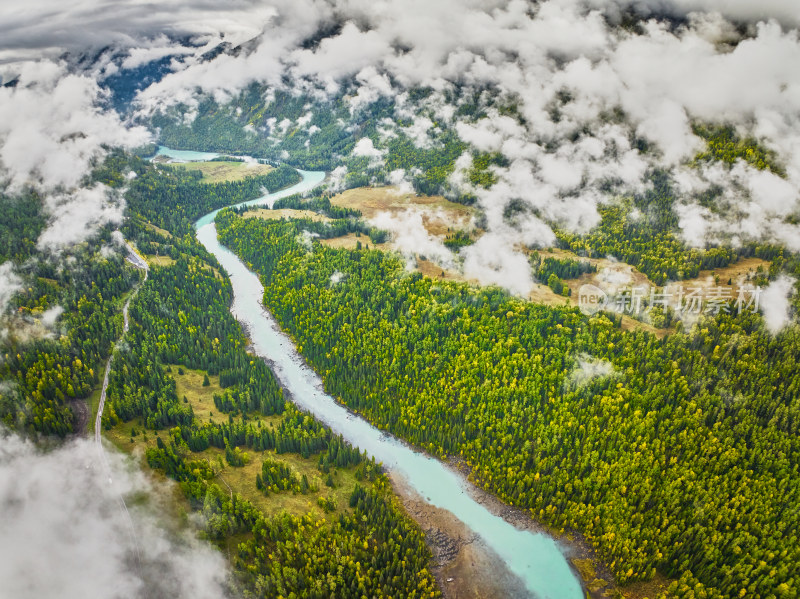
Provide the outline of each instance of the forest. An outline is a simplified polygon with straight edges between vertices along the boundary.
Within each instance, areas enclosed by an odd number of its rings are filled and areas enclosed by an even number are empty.
[[[128,202],[137,208],[133,215],[141,215],[150,223],[181,236],[191,233],[192,225],[197,218],[215,209],[257,198],[265,194],[263,190],[274,191],[298,182],[301,176],[289,166],[279,167],[263,176],[254,176],[241,181],[212,184],[201,182],[201,172],[165,166],[145,169],[132,183],[126,195]]]
[[[785,176],[785,169],[780,165],[774,152],[764,148],[758,141],[752,138],[741,139],[732,126],[728,125],[711,126],[699,123],[693,127],[693,132],[707,142],[707,149],[695,156],[695,163],[699,163],[717,161],[731,166],[737,159],[741,159],[760,170],[769,170],[780,176]]]
[[[257,599],[491,599],[496,596],[603,599],[800,599],[800,154],[800,11],[791,0],[510,0],[486,2],[244,2],[106,2],[101,11],[58,10],[52,0],[11,7],[0,48],[0,473],[0,549],[20,599],[30,599],[40,581],[66,596],[126,594]],[[263,307],[255,279],[227,261],[231,250],[263,285]],[[209,161],[180,150],[213,153]]]
[[[478,484],[556,530],[583,533],[621,584],[662,576],[671,581],[663,597],[798,597],[798,431],[800,420],[797,330],[769,335],[759,315],[719,313],[661,339],[644,332],[624,332],[611,314],[583,315],[576,308],[532,305],[495,288],[478,289],[408,273],[399,259],[372,249],[334,250],[313,241],[311,251],[297,239],[305,231],[327,239],[356,231],[381,244],[387,234],[361,221],[358,211],[333,206],[327,193],[281,199],[273,208],[304,208],[326,216],[329,222],[241,219],[251,208],[223,211],[217,219],[220,238],[258,271],[265,283],[265,302],[325,381],[326,390],[369,420],[435,456],[463,459]],[[113,366],[103,427],[146,447],[146,463],[178,481],[191,505],[206,516],[205,536],[222,547],[234,542],[235,589],[246,596],[438,596],[422,532],[403,513],[377,464],[287,401],[270,368],[247,352],[247,341],[229,311],[233,291],[222,268],[194,239],[193,221],[209,211],[246,201],[297,182],[300,176],[289,165],[237,182],[207,184],[199,173],[150,162],[113,150],[85,182],[126,188],[126,219],[121,231],[147,256],[170,258],[154,269],[131,305],[131,328]],[[12,298],[12,334],[1,343],[0,380],[0,417],[6,426],[34,434],[65,436],[77,432],[75,405],[97,389],[104,362],[123,326],[119,309],[141,275],[113,252],[110,228],[69,252],[76,266],[67,270],[37,249],[35,240],[47,224],[40,197],[31,189],[21,198],[0,197],[0,262],[9,261],[23,273],[25,287]],[[388,171],[411,171],[415,190],[429,194],[446,192],[456,159],[469,150],[448,127],[436,123],[432,148],[420,148],[403,132],[383,140],[377,124],[394,113],[389,99],[371,105],[355,131],[342,128],[337,118],[352,117],[343,97],[330,100],[330,112],[314,109],[310,123],[318,131],[290,130],[277,145],[241,130],[241,123],[263,124],[272,114],[295,120],[307,114],[310,99],[277,93],[266,107],[256,85],[227,108],[207,99],[190,129],[162,114],[162,140],[172,145],[245,153],[276,162],[289,150],[288,164],[313,169],[347,165],[345,187],[386,183]],[[773,261],[764,281],[780,272],[800,273],[800,258],[767,243],[688,249],[678,235],[672,183],[666,172],[653,171],[647,190],[600,206],[601,224],[584,236],[557,229],[558,245],[582,257],[614,256],[634,266],[659,286],[754,255]],[[693,163],[742,161],[783,176],[775,155],[731,129],[697,124],[694,131],[709,144]],[[570,293],[563,281],[594,271],[588,262],[531,253],[531,274],[558,293]],[[227,419],[210,419],[178,392],[176,369],[186,368],[214,378],[213,406]],[[507,165],[501,154],[473,151],[469,182],[488,189],[497,181],[493,168]],[[243,469],[256,460],[249,484],[261,497],[221,489],[220,467]],[[298,495],[316,500],[316,511],[267,514],[256,503]],[[385,156],[381,164],[349,153],[366,136]],[[339,472],[358,481],[343,501],[331,495]],[[469,232],[455,231],[444,240],[453,251],[475,242]],[[28,334],[51,309],[61,313],[53,330]],[[459,112],[482,118],[478,100],[460,102]],[[514,105],[495,107],[516,119]],[[717,210],[713,189],[703,204]],[[334,564],[329,555],[347,555]]]
[[[378,251],[332,249],[315,242],[311,251],[296,242],[299,231],[324,233],[324,225],[309,220],[260,222],[225,211],[216,218],[220,239],[263,275],[265,304],[294,339],[311,365],[323,375],[326,390],[377,425],[438,456],[454,455],[467,462],[477,483],[554,528],[579,530],[590,540],[621,583],[650,579],[657,573],[673,579],[665,597],[797,597],[800,577],[798,446],[800,372],[797,362],[800,351],[796,328],[773,336],[765,331],[759,314],[706,316],[688,330],[659,339],[645,332],[624,332],[603,313],[587,318],[575,308],[537,305],[512,297],[499,289],[479,289],[407,273],[401,260]],[[608,364],[604,376],[581,377],[582,362]],[[330,284],[333,272],[345,274],[337,285]]]
[[[410,119],[398,119],[395,112],[396,104],[392,98],[380,98],[359,110],[352,110],[347,100],[347,89],[324,100],[314,96],[274,90],[267,94],[267,86],[252,84],[223,107],[208,97],[199,104],[196,117],[188,126],[183,119],[186,108],[179,106],[153,116],[151,125],[159,130],[162,144],[178,149],[200,148],[234,154],[244,154],[309,170],[330,170],[343,165],[347,170],[344,180],[345,188],[388,183],[387,173],[400,168],[407,172],[416,191],[427,194],[437,194],[449,189],[448,178],[454,169],[456,160],[467,148],[453,129],[434,120],[432,148],[420,148],[402,128],[412,125]],[[386,155],[385,163],[377,164],[369,157],[352,155],[357,142],[366,137]],[[495,155],[478,156],[474,176],[481,185],[493,182],[487,167],[491,164],[503,164],[502,158]],[[387,140],[383,139],[380,129],[387,119],[397,123],[401,133]],[[409,92],[409,99],[422,101],[432,90],[418,89]],[[270,137],[254,132],[266,126],[281,132]],[[475,202],[475,198],[464,196],[458,201]],[[288,124],[286,129],[279,128],[275,121]]]
[[[36,265],[28,287],[11,299],[15,314],[10,337],[3,345],[3,359],[0,363],[0,378],[15,381],[15,386],[5,387],[0,395],[0,417],[4,424],[13,428],[63,437],[75,431],[75,417],[68,405],[70,401],[88,396],[102,376],[102,363],[122,329],[121,300],[139,277],[133,268],[124,268],[122,258],[101,256],[99,242],[73,254],[79,266],[71,270],[61,269],[45,262]],[[55,330],[30,335],[25,333],[27,327],[43,317],[43,312],[63,309]]]
[[[646,275],[654,285],[660,286],[668,282],[696,277],[701,270],[710,270],[731,264],[742,257],[753,256],[771,260],[782,253],[780,248],[770,244],[750,242],[734,247],[724,245],[705,248],[688,248],[677,232],[678,219],[673,207],[675,194],[669,177],[663,172],[656,172],[651,175],[652,187],[645,193],[622,199],[597,208],[602,218],[599,226],[583,236],[556,229],[559,246],[574,252],[581,256],[596,257],[613,256],[617,259],[633,266]]]
[[[249,597],[437,597],[441,595],[428,568],[431,557],[421,530],[403,511],[379,465],[288,401],[268,365],[247,352],[247,340],[229,310],[233,292],[226,275],[194,237],[192,222],[211,209],[251,199],[296,182],[300,176],[288,166],[238,183],[205,184],[197,174],[147,162],[116,151],[94,169],[90,181],[117,187],[127,184],[124,235],[146,255],[169,256],[172,260],[154,268],[130,305],[130,328],[112,363],[103,427],[116,440],[124,428],[130,447],[144,447],[147,464],[179,482],[191,507],[203,514],[204,536],[222,548],[233,546],[231,594]],[[42,253],[34,242],[47,223],[37,196],[32,191],[22,199],[0,197],[1,256],[19,269],[26,285],[12,297],[11,333],[2,340],[0,415],[4,426],[36,436],[81,434],[76,402],[85,402],[98,387],[106,360],[122,330],[121,305],[142,276],[115,251],[110,227],[69,251],[72,268],[62,268],[57,257]],[[263,512],[246,492],[223,490],[218,476],[221,466],[238,469],[259,456],[260,474],[247,483],[280,506],[281,493],[305,495],[316,499],[313,509]],[[194,412],[192,403],[177,394],[176,376],[190,368],[216,380],[212,404],[226,419],[210,419]],[[56,325],[41,325],[45,312],[56,310]],[[287,464],[305,464],[300,475]],[[137,175],[131,182],[122,174],[133,171]]]
[[[383,597],[436,598],[441,596],[427,567],[429,557],[422,532],[401,510],[392,496],[385,476],[378,474],[368,486],[355,485],[345,510],[335,517],[312,511],[299,515],[284,511],[268,517],[245,497],[222,488],[215,481],[215,472],[206,459],[193,459],[177,429],[166,443],[159,436],[157,446],[147,450],[147,461],[151,467],[162,471],[179,482],[187,496],[206,521],[205,536],[222,547],[233,541],[237,550],[231,560],[236,575],[231,590],[234,595],[257,598],[288,597]],[[270,461],[265,461],[266,470],[277,470]]]
[[[229,310],[232,294],[230,283],[216,262],[192,236],[184,235],[187,217],[158,220],[165,230],[153,230],[146,221],[130,219],[127,231],[137,243],[157,251],[169,244],[176,260],[168,266],[154,268],[130,307],[131,327],[126,337],[127,352],[118,352],[111,372],[104,427],[112,432],[125,422],[133,444],[149,433],[146,456],[148,464],[180,482],[191,504],[206,517],[205,535],[220,546],[234,544],[235,593],[250,597],[437,597],[441,595],[428,568],[430,556],[420,529],[404,514],[378,464],[287,401],[275,377],[265,363],[249,354],[243,332]],[[266,456],[251,484],[268,498],[285,494],[318,494],[317,509],[302,513],[264,514],[244,495],[221,488],[213,456],[238,469],[253,457]],[[196,369],[216,378],[220,388],[213,396],[215,408],[228,416],[226,421],[212,421],[193,411],[191,402],[177,394],[176,369]],[[146,196],[133,188],[128,196],[130,214],[156,221],[159,206],[187,196],[175,195],[175,179],[171,170],[139,177],[150,190]],[[229,184],[202,185],[208,194],[184,209],[190,220],[222,201],[231,201]],[[327,494],[346,470],[359,482],[348,495],[349,504],[339,505]],[[317,485],[282,461],[289,454],[307,464],[324,482]]]
[[[36,240],[44,227],[44,218],[41,212],[41,200],[33,190],[29,190],[20,197],[11,197],[0,193],[0,263],[9,261],[19,264],[36,252]]]
[[[22,288],[9,299],[10,314],[0,321],[0,337],[0,421],[9,428],[35,435],[41,434],[63,437],[75,432],[79,420],[71,406],[87,397],[100,381],[104,361],[122,329],[121,303],[140,276],[133,268],[125,267],[123,257],[110,249],[115,243],[108,227],[87,242],[78,245],[58,256],[39,250],[36,240],[47,224],[40,196],[31,188],[16,197],[0,194],[0,263],[6,263],[18,272]],[[117,188],[124,178],[108,176],[110,170],[99,167],[87,179],[86,184],[102,182]],[[70,261],[71,268],[63,268],[63,261]]]

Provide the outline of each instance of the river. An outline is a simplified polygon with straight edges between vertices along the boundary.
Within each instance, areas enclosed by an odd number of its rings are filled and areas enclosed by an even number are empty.
[[[263,288],[258,278],[230,251],[218,242],[214,221],[218,209],[199,219],[195,225],[198,239],[218,260],[228,273],[233,287],[234,299],[231,311],[247,331],[257,354],[268,361],[279,380],[291,393],[292,401],[379,461],[390,474],[398,476],[426,502],[449,512],[481,538],[484,543],[520,580],[531,596],[541,599],[584,599],[582,588],[557,542],[547,535],[518,529],[476,501],[473,485],[462,475],[449,466],[412,449],[406,444],[373,426],[348,410],[324,392],[321,379],[300,357],[291,339],[281,331],[275,320],[262,304]],[[277,199],[310,190],[323,182],[326,173],[299,171],[304,179],[297,185],[238,205],[271,204]],[[208,160],[217,154],[183,151],[177,152],[161,147],[158,153],[184,161]]]

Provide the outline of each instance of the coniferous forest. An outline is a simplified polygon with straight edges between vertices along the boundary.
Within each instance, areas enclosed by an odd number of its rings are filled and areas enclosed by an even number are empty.
[[[343,596],[436,597],[439,593],[428,569],[429,553],[420,530],[401,510],[380,467],[310,416],[300,412],[284,399],[281,388],[265,363],[249,354],[241,328],[229,311],[232,288],[213,258],[189,235],[175,242],[184,230],[186,220],[156,221],[155,216],[174,191],[171,174],[140,179],[144,185],[156,185],[141,203],[131,193],[129,210],[167,227],[154,235],[145,225],[131,225],[130,234],[141,237],[140,247],[173,246],[176,259],[170,266],[155,268],[129,309],[133,324],[126,338],[128,351],[119,353],[113,365],[103,426],[110,429],[119,423],[132,423],[144,430],[168,432],[165,442],[160,436],[146,451],[147,464],[180,482],[191,505],[202,512],[207,521],[205,533],[210,540],[221,545],[240,538],[234,562],[236,591],[254,597],[292,596],[303,597]],[[264,494],[287,492],[292,494],[320,492],[280,461],[282,455],[295,454],[334,484],[330,470],[353,472],[357,482],[338,511],[323,517],[330,509],[319,509],[303,514],[280,513],[268,517],[245,497],[230,493],[217,476],[210,448],[221,450],[229,466],[240,467],[253,455],[267,454],[261,473],[250,483]],[[207,421],[177,394],[173,372],[183,368],[200,370],[218,378],[220,390],[213,397],[216,410],[229,416],[222,422]],[[186,209],[204,211],[228,199],[229,185],[202,186],[209,199],[200,207]],[[319,507],[334,507],[324,493],[319,495]],[[185,192],[187,199],[200,196],[196,188]],[[241,201],[253,198],[243,191],[235,198]],[[260,417],[274,417],[266,427]]]
[[[401,259],[374,249],[329,249],[318,241],[355,232],[382,243],[387,234],[365,223],[357,210],[339,208],[325,196],[280,199],[273,208],[313,210],[328,221],[244,219],[249,209],[225,210],[216,217],[220,238],[259,273],[266,286],[265,303],[325,381],[326,390],[365,418],[431,454],[462,459],[479,485],[557,531],[580,531],[595,548],[620,584],[666,577],[666,597],[791,596],[798,565],[797,522],[797,338],[793,328],[774,336],[764,331],[760,315],[719,313],[660,340],[646,332],[627,332],[603,312],[589,318],[573,307],[550,307],[526,302],[500,289],[437,281],[407,271]],[[101,248],[113,242],[109,230],[73,252],[80,269],[58,270],[46,258],[31,262],[32,284],[14,297],[17,319],[31,324],[58,305],[65,333],[31,342],[14,336],[7,340],[2,368],[19,383],[2,397],[3,421],[14,428],[63,437],[82,425],[71,404],[96,392],[105,358],[121,332],[120,304],[141,284],[130,306],[131,327],[112,365],[103,425],[107,431],[127,430],[133,445],[143,440],[147,464],[179,482],[190,505],[206,517],[204,536],[222,547],[239,538],[232,589],[265,597],[294,592],[298,597],[340,592],[347,596],[436,596],[423,535],[398,506],[378,465],[287,401],[268,365],[248,354],[246,338],[229,311],[232,289],[220,265],[193,238],[192,221],[209,210],[248,200],[298,180],[289,167],[239,183],[205,183],[196,175],[115,152],[92,175],[108,185],[120,184],[119,172],[130,169],[138,175],[126,190],[127,218],[121,231],[145,254],[170,258],[141,283],[141,274]],[[657,215],[651,224],[632,224],[643,236],[630,242],[663,256],[667,247],[694,272],[710,261],[722,266],[745,254],[771,257],[774,271],[796,268],[794,257],[770,247],[695,252],[674,241]],[[4,203],[8,259],[18,263],[37,254],[32,242],[44,223],[33,201]],[[221,468],[243,468],[255,459],[259,468],[249,484],[268,500],[307,495],[318,507],[310,512],[265,513],[248,496],[229,493],[220,479]],[[207,419],[177,390],[176,372],[185,368],[214,378],[213,406],[226,420]],[[588,261],[539,257],[534,251],[530,261],[536,277],[553,285],[597,270]],[[611,207],[596,234],[562,239],[566,248],[581,250],[632,238],[613,233],[616,207]],[[337,485],[331,467],[359,481],[338,500],[326,492]],[[620,254],[658,280],[662,267],[648,271],[646,253]],[[586,360],[609,365],[600,378],[580,376]],[[280,460],[294,454],[311,467],[312,477]],[[447,239],[455,251],[474,242],[458,232]],[[332,580],[329,554],[349,556]],[[26,226],[12,227],[22,210]],[[302,235],[316,237],[310,250]]]
[[[334,250],[315,242],[311,251],[296,241],[301,229],[325,235],[326,226],[310,221],[273,222],[240,218],[228,210],[218,216],[219,237],[263,276],[266,304],[295,339],[311,365],[323,374],[327,390],[370,420],[437,456],[455,455],[464,459],[480,484],[549,525],[585,532],[621,582],[649,579],[658,571],[675,580],[667,591],[670,597],[727,597],[743,593],[766,597],[790,588],[800,568],[796,531],[798,524],[797,434],[800,421],[796,331],[771,337],[761,327],[758,315],[724,315],[705,319],[687,331],[660,340],[648,333],[626,333],[602,314],[588,319],[575,308],[556,308],[526,303],[497,289],[478,290],[462,284],[440,282],[406,272],[402,261],[375,250]],[[583,382],[575,374],[586,357],[613,365],[607,376]],[[338,284],[330,281],[334,272],[343,273]],[[753,356],[770,356],[769,361],[753,361]]]
[[[800,63],[800,15],[794,2],[572,0],[209,2],[67,4],[41,0],[0,12],[0,191],[0,595],[23,599],[82,596],[277,599],[494,599],[800,599]]]
[[[265,185],[275,190],[297,181],[294,169],[276,169],[262,179],[242,184],[207,184],[176,169],[149,166],[136,157],[113,154],[94,175],[112,181],[121,170],[134,169],[140,174],[127,193],[129,214],[123,233],[144,252],[170,257],[170,264],[151,269],[147,281],[118,255],[101,252],[103,244],[113,243],[109,231],[73,254],[80,268],[58,270],[45,259],[35,263],[35,284],[15,296],[16,318],[30,325],[56,305],[64,310],[59,324],[69,333],[30,341],[17,335],[6,342],[2,363],[3,373],[18,383],[2,389],[1,413],[6,426],[46,435],[81,434],[78,425],[85,426],[69,403],[83,400],[98,390],[106,357],[122,331],[121,304],[137,284],[141,286],[129,307],[131,326],[112,363],[102,428],[112,433],[127,423],[131,444],[144,440],[147,464],[180,483],[190,507],[204,515],[204,537],[222,547],[236,545],[231,593],[255,597],[293,596],[302,597],[342,596],[435,597],[440,593],[428,569],[430,556],[421,531],[404,513],[379,466],[313,418],[297,410],[286,398],[267,364],[248,353],[242,329],[230,313],[231,286],[218,264],[193,237],[192,220],[212,209],[260,196]],[[219,474],[222,463],[237,468],[263,453],[265,474],[271,472],[269,463],[295,483],[288,485],[261,475],[249,482],[268,496],[271,489],[319,498],[313,511],[266,513],[237,492],[231,495]],[[176,380],[185,368],[201,371],[219,381],[212,398],[216,411],[227,418],[211,422],[193,411],[193,404],[177,394]],[[9,213],[3,217],[16,235],[8,239],[9,259],[31,254],[30,243],[43,223],[34,210],[25,228],[12,228],[19,212],[37,204],[2,204]],[[321,483],[315,484],[291,471],[281,456],[295,455]],[[342,487],[340,501],[326,494],[331,487]]]

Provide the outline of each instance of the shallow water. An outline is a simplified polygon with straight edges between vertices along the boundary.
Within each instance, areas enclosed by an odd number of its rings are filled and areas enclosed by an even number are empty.
[[[163,146],[159,146],[156,156],[165,156],[175,162],[183,162],[206,161],[211,160],[221,155],[216,153],[181,150],[176,150]]]
[[[257,354],[270,362],[277,377],[291,393],[293,402],[316,417],[353,444],[365,450],[393,474],[402,477],[426,502],[450,512],[481,537],[487,547],[492,550],[521,581],[533,597],[541,599],[583,599],[582,589],[559,546],[548,535],[519,530],[475,501],[468,491],[472,486],[462,475],[443,463],[418,452],[350,412],[324,392],[321,380],[314,371],[305,364],[293,344],[262,305],[263,287],[258,278],[231,252],[218,242],[214,222],[217,210],[197,220],[196,226],[198,239],[219,261],[229,274],[234,292],[234,301],[231,310],[247,331]],[[306,191],[320,184],[326,173],[300,171],[304,180],[293,187],[244,203],[270,205],[278,198]]]

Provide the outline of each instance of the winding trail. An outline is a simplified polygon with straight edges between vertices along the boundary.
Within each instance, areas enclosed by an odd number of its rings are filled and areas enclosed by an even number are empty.
[[[145,275],[144,279],[134,289],[131,295],[124,304],[123,311],[123,332],[121,336],[114,345],[112,352],[107,361],[97,412],[95,420],[94,431],[95,442],[102,447],[101,440],[102,427],[101,425],[110,373],[110,369],[113,361],[113,350],[120,342],[123,339],[129,328],[129,307],[132,300],[134,299],[142,285],[146,282],[149,270],[148,264],[140,257],[129,243],[125,241],[128,252],[126,260],[135,267],[144,271]],[[105,454],[103,453],[104,460],[105,462]]]
[[[144,271],[145,277],[135,288],[125,303],[123,309],[123,333],[115,343],[110,356],[107,361],[94,426],[94,438],[103,467],[108,478],[109,485],[113,485],[111,470],[105,450],[102,443],[102,419],[112,363],[114,356],[114,351],[124,337],[129,328],[129,317],[128,313],[130,304],[137,294],[142,285],[146,282],[149,268],[146,262],[140,257],[129,243],[125,241],[128,252],[126,260],[135,267]],[[141,568],[141,554],[132,518],[122,495],[117,492],[117,497],[121,510],[125,515],[132,544],[136,552],[137,565]]]

